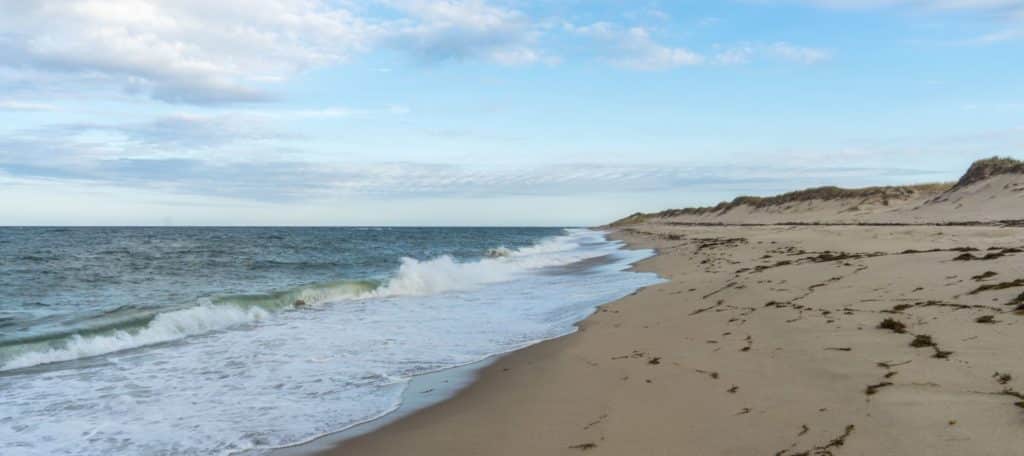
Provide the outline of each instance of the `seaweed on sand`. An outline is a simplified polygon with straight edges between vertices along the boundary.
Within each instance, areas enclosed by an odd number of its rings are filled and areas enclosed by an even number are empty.
[[[887,329],[897,333],[901,334],[906,332],[906,325],[899,321],[892,318],[885,318],[878,326],[879,329]]]

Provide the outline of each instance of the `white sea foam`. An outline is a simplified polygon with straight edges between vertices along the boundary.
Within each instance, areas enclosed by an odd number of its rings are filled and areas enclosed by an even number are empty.
[[[1,366],[0,371],[96,356],[122,350],[171,341],[245,323],[254,322],[269,316],[269,312],[257,307],[246,309],[230,305],[217,306],[208,304],[159,314],[141,330],[134,332],[118,330],[108,334],[92,336],[73,335],[68,339],[63,347],[22,353]]]
[[[427,261],[420,261],[410,258],[403,258],[401,266],[393,278],[384,286],[373,292],[378,296],[413,296],[465,289],[469,289],[482,285],[506,280],[517,270],[513,265],[487,260],[471,263],[459,263],[447,255]]]
[[[503,246],[501,246],[494,248],[490,249],[486,252],[486,256],[493,258],[506,257],[512,254],[512,250],[509,249]]]
[[[227,455],[250,450],[260,452],[333,432],[395,409],[410,376],[469,363],[576,330],[574,324],[602,304],[657,281],[656,276],[626,271],[628,265],[651,254],[643,251],[626,251],[591,231],[573,231],[564,237],[551,239],[501,257],[462,263],[445,256],[426,261],[405,260],[387,283],[359,299],[341,299],[322,306],[308,305],[304,311],[272,313],[259,306],[208,304],[160,315],[137,333],[99,338],[78,338],[62,352],[43,352],[18,362],[29,365],[100,354],[110,361],[67,369],[12,371],[0,374],[0,454],[16,456],[42,454],[82,456],[117,454]],[[612,260],[593,264],[584,274],[545,273],[543,268],[600,256]],[[185,343],[155,345],[125,352],[122,348],[178,339]],[[216,330],[245,324],[246,330]]]
[[[373,292],[373,296],[418,296],[451,291],[470,290],[485,285],[512,280],[518,275],[540,268],[569,264],[599,254],[595,251],[579,251],[577,243],[571,241],[572,235],[552,238],[518,250],[505,250],[501,256],[483,258],[476,261],[461,263],[446,255],[427,261],[420,261],[409,258],[403,258],[399,269],[386,285]],[[576,236],[583,236],[582,232]]]
[[[367,296],[373,287],[364,282],[340,282],[302,288],[296,291],[263,297],[235,298],[236,302],[231,301],[215,303],[208,299],[201,299],[200,304],[192,307],[157,314],[152,320],[140,328],[120,329],[93,335],[72,335],[57,343],[60,345],[24,351],[13,356],[0,366],[0,371],[4,371],[52,363],[91,357],[177,340],[252,323],[271,317],[275,311],[293,308],[298,301],[307,306],[319,306],[327,302],[345,299],[353,299]]]
[[[402,296],[421,296],[453,291],[470,290],[484,285],[513,280],[517,275],[533,269],[568,264],[597,254],[591,251],[578,251],[579,244],[574,239],[593,235],[585,231],[578,231],[573,234],[551,238],[518,250],[507,250],[506,255],[467,262],[459,262],[447,255],[426,261],[404,258],[395,274],[385,285],[375,289],[355,283],[346,282],[302,289],[295,293],[283,293],[276,306],[281,309],[291,308],[296,300],[311,306],[347,299],[360,299]],[[194,307],[159,314],[149,323],[140,329],[117,330],[109,333],[89,336],[73,335],[64,340],[58,347],[48,347],[18,354],[0,365],[0,371],[96,356],[139,347],[172,341],[257,321],[267,318],[272,314],[267,310],[256,306],[231,303],[213,304],[208,302]]]

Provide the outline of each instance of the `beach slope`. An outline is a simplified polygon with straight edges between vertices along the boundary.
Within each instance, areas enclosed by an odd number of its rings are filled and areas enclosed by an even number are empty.
[[[1015,220],[1023,219],[1024,194],[1018,190],[1024,177],[1011,161],[977,165],[957,184],[895,188],[839,194],[791,195],[768,202],[749,200],[713,209],[637,214],[616,224],[613,235],[637,247],[655,247],[660,254],[637,265],[637,269],[656,272],[668,280],[605,306],[580,325],[580,332],[507,355],[480,372],[480,379],[457,396],[329,451],[331,455],[601,455],[785,455],[872,454],[994,455],[1017,454],[1024,441],[1024,356],[1019,348],[1024,319],[1024,231]]]

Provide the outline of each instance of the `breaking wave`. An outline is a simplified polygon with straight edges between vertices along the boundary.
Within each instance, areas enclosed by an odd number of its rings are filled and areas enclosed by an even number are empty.
[[[447,255],[424,261],[404,257],[397,271],[387,281],[342,281],[308,286],[270,294],[234,296],[202,300],[196,305],[169,311],[133,314],[131,318],[114,321],[98,319],[102,325],[79,329],[70,335],[66,332],[34,337],[30,340],[8,341],[0,344],[0,371],[92,357],[150,345],[168,342],[257,322],[272,317],[275,313],[307,307],[315,307],[342,300],[383,298],[399,296],[418,296],[473,289],[490,284],[512,280],[518,275],[540,268],[566,265],[602,254],[591,250],[580,250],[579,238],[598,235],[588,231],[571,231],[566,235],[547,239],[533,245],[514,250],[501,247],[489,250],[485,257],[475,261],[461,262]]]

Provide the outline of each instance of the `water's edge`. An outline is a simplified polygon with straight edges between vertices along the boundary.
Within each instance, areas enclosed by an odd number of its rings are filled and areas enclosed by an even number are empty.
[[[305,456],[318,455],[336,447],[345,441],[375,432],[414,414],[430,408],[453,398],[477,381],[484,370],[509,355],[530,348],[535,344],[513,351],[495,355],[473,363],[415,376],[411,378],[407,387],[403,393],[399,407],[384,415],[339,431],[318,437],[313,440],[270,451],[270,456]],[[557,338],[538,342],[543,343],[570,335],[566,334]]]
[[[401,395],[400,404],[397,408],[380,416],[335,432],[319,436],[311,440],[272,450],[269,456],[322,456],[349,440],[384,430],[389,426],[413,415],[430,409],[455,398],[461,393],[481,380],[485,370],[507,358],[519,353],[578,334],[582,325],[604,307],[618,302],[650,286],[658,285],[660,282],[638,288],[627,296],[595,306],[589,314],[574,324],[573,330],[561,335],[537,341],[510,351],[496,354],[475,362],[414,376],[410,378],[406,388]],[[651,250],[653,254],[631,264],[627,270],[638,272],[638,266],[655,258],[661,253],[655,249],[630,243],[615,231],[595,228],[595,230],[603,232],[609,241],[621,241],[625,244],[623,250]]]

